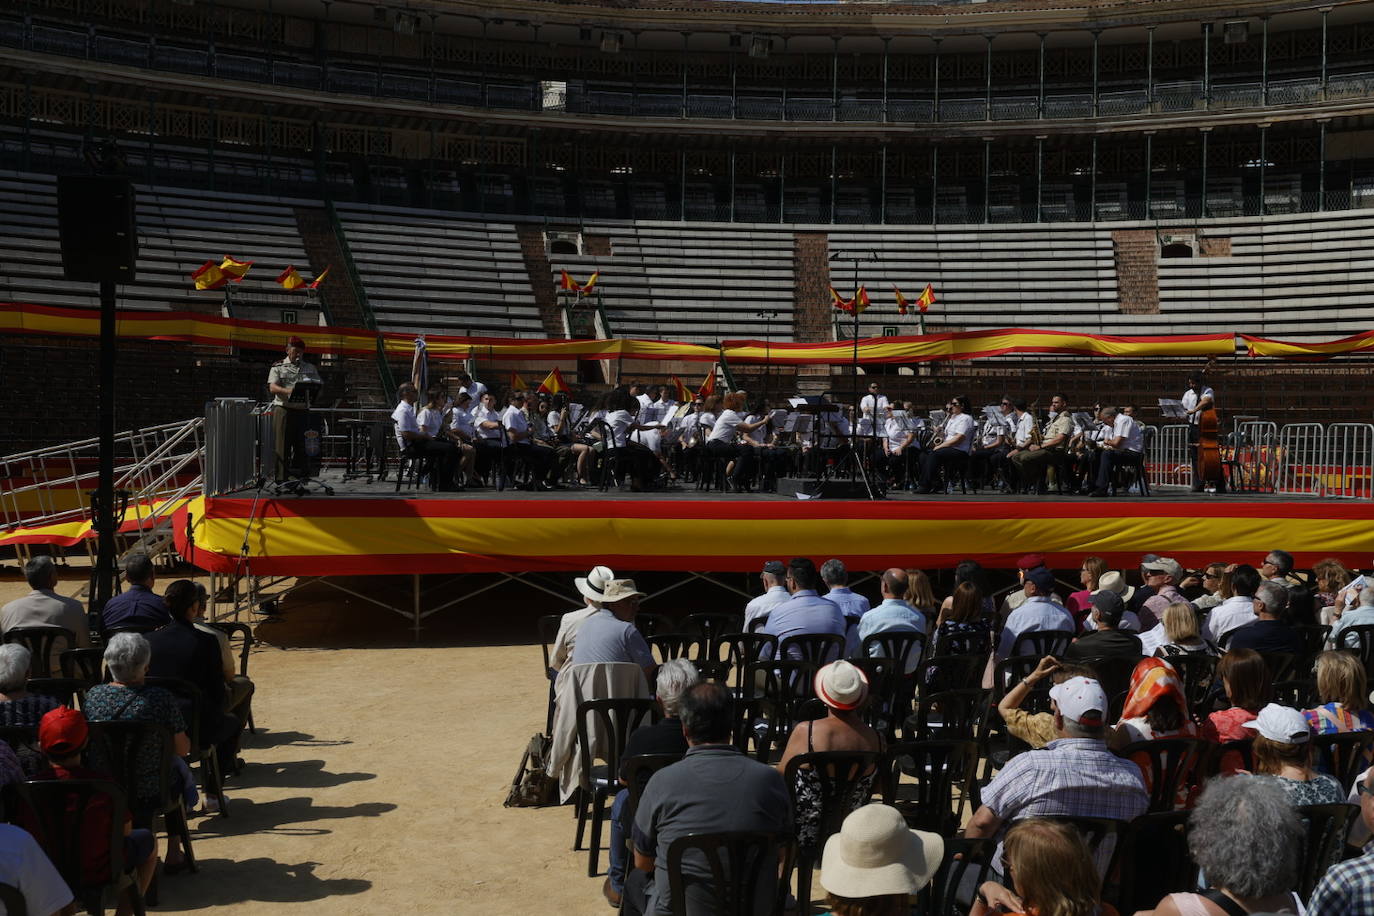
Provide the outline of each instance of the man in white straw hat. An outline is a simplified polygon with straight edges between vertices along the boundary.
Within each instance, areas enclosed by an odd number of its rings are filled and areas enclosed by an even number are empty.
[[[1135,594],[1135,588],[1127,584],[1122,573],[1117,571],[1108,571],[1099,578],[1099,587],[1092,593],[1093,597],[1102,592],[1112,592],[1118,595],[1127,607],[1117,628],[1125,632],[1141,633],[1141,622],[1137,613],[1129,609]],[[1091,613],[1083,620],[1083,629],[1092,631],[1096,626]]]
[[[574,583],[577,590],[582,594],[585,606],[563,614],[550,656],[550,667],[556,672],[571,658],[577,632],[583,622],[598,610],[604,597],[603,590],[615,577],[611,569],[604,566],[596,566],[584,577],[575,578]]]
[[[621,662],[630,662],[640,665],[644,670],[649,683],[654,683],[656,664],[646,641],[633,624],[643,593],[636,590],[634,581],[630,579],[611,579],[601,593],[601,607],[586,619],[579,628],[571,659],[572,665]]]
[[[849,913],[885,913],[909,911],[916,894],[928,884],[940,865],[944,854],[944,841],[938,834],[909,829],[899,811],[891,806],[874,803],[858,808],[846,817],[840,831],[829,838],[825,846],[820,880],[829,895],[827,903],[833,910]]]

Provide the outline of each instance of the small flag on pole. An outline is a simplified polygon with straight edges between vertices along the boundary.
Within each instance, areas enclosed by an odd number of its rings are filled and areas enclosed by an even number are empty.
[[[590,292],[595,285],[599,278],[599,269],[590,276],[586,282],[582,284],[581,291],[584,293]]]
[[[527,383],[518,372],[511,371],[511,384],[510,386],[513,391],[526,391],[528,387]]]
[[[190,275],[196,289],[201,290],[217,289],[229,283],[229,277],[214,261],[207,261]]]
[[[599,270],[594,272],[585,283],[580,284],[569,275],[566,269],[560,270],[559,289],[563,291],[587,293],[594,287],[599,278]]]
[[[907,315],[909,310],[908,301],[899,288],[894,283],[893,288],[899,315],[903,316]]]
[[[240,282],[249,270],[254,262],[252,261],[241,261],[225,255],[219,267],[222,272],[231,278],[233,282]]]
[[[288,291],[292,291],[300,288],[306,285],[306,281],[301,276],[294,266],[289,266],[276,278],[276,282]]]
[[[716,367],[714,364],[698,391],[698,395],[704,399],[710,397],[715,394],[717,381],[716,374]]]
[[[577,286],[568,273],[566,269],[560,271],[559,289],[565,291],[575,291]]]
[[[853,313],[853,301],[844,299],[832,285],[829,289],[834,307],[847,313]]]
[[[871,303],[868,293],[865,286],[860,286],[856,291],[853,302],[854,312],[861,313],[868,308]]]
[[[569,389],[563,378],[559,369],[555,367],[543,381],[539,385],[537,392],[552,395],[567,392]]]
[[[693,399],[690,392],[676,375],[671,376],[676,398],[679,403],[690,403]]]
[[[327,266],[324,271],[319,274],[309,285],[309,289],[318,289],[325,278],[330,273],[331,266]]]
[[[932,285],[928,283],[924,290],[918,298],[917,302],[921,314],[925,314],[928,310],[930,306],[936,302],[936,298],[934,294]]]

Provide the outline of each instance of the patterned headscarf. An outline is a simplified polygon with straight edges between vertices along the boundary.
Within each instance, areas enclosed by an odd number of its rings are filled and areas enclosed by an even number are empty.
[[[1122,719],[1135,719],[1145,717],[1151,708],[1162,699],[1167,698],[1177,705],[1185,724],[1184,731],[1191,722],[1184,685],[1172,665],[1162,658],[1148,657],[1141,660],[1133,670],[1125,706],[1122,715]]]

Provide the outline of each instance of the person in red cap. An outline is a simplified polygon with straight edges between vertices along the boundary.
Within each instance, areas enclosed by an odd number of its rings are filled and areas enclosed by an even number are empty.
[[[65,706],[49,711],[40,721],[38,731],[39,746],[47,759],[48,766],[34,777],[38,780],[91,780],[114,781],[109,774],[87,768],[80,762],[89,737],[88,721],[82,712]],[[96,796],[85,809],[82,830],[83,871],[86,883],[94,885],[108,882],[110,863],[109,848],[111,806],[108,798]],[[135,871],[140,891],[145,894],[153,877],[157,861],[155,838],[149,829],[133,829],[131,814],[126,810],[123,828],[124,840],[123,859],[126,870]],[[124,916],[133,912],[131,901],[127,894],[121,896],[115,916]],[[43,844],[42,828],[34,829],[21,813],[20,822]]]
[[[1044,555],[1039,553],[1031,553],[1022,557],[1017,561],[1018,583],[1020,587],[1008,593],[1004,599],[1000,610],[1002,618],[1006,618],[1010,613],[1018,609],[1026,600],[1024,589],[1027,573],[1031,570],[1047,566]],[[1062,599],[1056,594],[1052,596],[1058,603],[1063,604]]]
[[[285,479],[289,470],[304,470],[305,456],[300,446],[304,431],[306,405],[290,401],[293,389],[302,380],[322,384],[322,380],[315,366],[303,359],[306,344],[299,336],[291,336],[286,343],[285,359],[273,364],[269,372],[268,387],[273,399],[272,405],[273,427],[276,445],[276,479]]]

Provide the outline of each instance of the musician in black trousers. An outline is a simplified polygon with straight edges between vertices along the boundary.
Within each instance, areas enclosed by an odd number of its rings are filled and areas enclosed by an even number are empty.
[[[936,474],[944,467],[961,461],[967,462],[976,425],[973,418],[969,413],[969,402],[966,396],[955,396],[947,405],[948,415],[945,422],[944,437],[922,456],[919,492],[926,494],[933,493]]]

